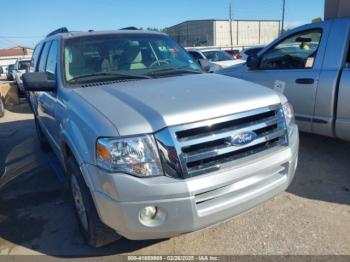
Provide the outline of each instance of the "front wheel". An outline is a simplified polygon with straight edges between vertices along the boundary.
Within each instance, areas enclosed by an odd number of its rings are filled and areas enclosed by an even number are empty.
[[[102,222],[99,217],[94,203],[90,192],[86,184],[79,168],[74,158],[70,157],[67,162],[67,168],[68,176],[70,180],[70,189],[72,196],[80,230],[85,239],[90,246],[98,248],[104,246],[113,242],[121,238],[121,236],[104,224]]]

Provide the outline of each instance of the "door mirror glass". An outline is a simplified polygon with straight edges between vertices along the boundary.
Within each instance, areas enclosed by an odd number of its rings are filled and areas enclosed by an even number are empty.
[[[254,55],[248,56],[247,61],[246,63],[248,68],[252,70],[256,70],[258,68],[259,64],[259,58],[255,53]]]
[[[43,72],[32,72],[30,73],[26,73],[22,75],[23,84],[25,91],[48,91],[46,92],[55,91],[56,89],[56,81],[54,80],[50,80],[48,77],[47,73]]]
[[[206,59],[199,59],[198,61],[201,67],[204,72],[209,72],[210,70],[210,64],[208,60]]]

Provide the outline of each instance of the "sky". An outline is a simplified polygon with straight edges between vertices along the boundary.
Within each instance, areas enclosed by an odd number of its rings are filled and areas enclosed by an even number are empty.
[[[187,20],[202,19],[228,19],[229,13],[228,8],[230,1],[232,5],[233,19],[281,19],[282,7],[282,0],[160,0],[30,0],[16,0],[14,5],[14,1],[0,0],[1,13],[0,34],[0,48],[4,48],[19,45],[32,47],[48,33],[60,27],[65,26],[71,31],[98,30],[111,30],[129,26],[133,26],[145,28],[149,27],[164,28]],[[286,27],[289,28],[308,23],[313,19],[319,17],[323,18],[324,0],[286,0]]]

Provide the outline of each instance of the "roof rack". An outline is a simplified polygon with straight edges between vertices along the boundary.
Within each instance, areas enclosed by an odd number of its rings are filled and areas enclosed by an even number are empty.
[[[46,37],[48,37],[61,33],[67,33],[69,32],[67,28],[66,27],[62,27],[62,28],[57,29],[48,34]]]
[[[128,27],[127,27],[119,29],[120,30],[140,30],[136,27],[132,26]]]

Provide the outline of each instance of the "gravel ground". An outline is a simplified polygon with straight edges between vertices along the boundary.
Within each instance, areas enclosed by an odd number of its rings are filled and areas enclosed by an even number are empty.
[[[258,255],[262,254],[277,255],[333,255],[337,254],[350,255],[350,162],[349,158],[350,144],[342,141],[301,133],[301,146],[299,167],[294,181],[288,191],[258,207],[233,219],[200,231],[165,240],[155,241],[130,241],[124,239],[107,247],[95,250],[85,245],[78,231],[70,199],[63,186],[57,177],[57,167],[54,156],[40,152],[35,133],[33,118],[25,103],[6,113],[5,117],[0,120],[0,254],[40,254],[58,257],[72,256],[77,257],[100,256],[112,256],[120,254],[157,254]]]

